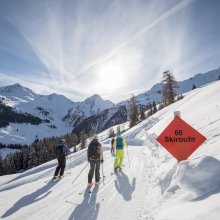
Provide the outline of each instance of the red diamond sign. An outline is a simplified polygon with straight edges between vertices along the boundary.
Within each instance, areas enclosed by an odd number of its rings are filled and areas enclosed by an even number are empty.
[[[178,161],[185,160],[206,140],[206,138],[183,120],[179,117],[177,115],[174,119],[167,127],[159,136],[156,140],[169,152],[175,157]]]

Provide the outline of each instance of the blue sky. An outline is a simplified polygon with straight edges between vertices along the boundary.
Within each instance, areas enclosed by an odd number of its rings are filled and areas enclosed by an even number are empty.
[[[220,14],[220,1],[214,0],[102,0],[0,0],[0,86],[18,83],[31,89],[37,93],[44,94],[56,93],[62,94],[75,101],[80,101],[96,93],[107,99],[117,102],[130,97],[132,93],[138,94],[147,90],[162,79],[162,72],[168,69],[172,71],[177,80],[184,80],[196,74],[220,67]]]

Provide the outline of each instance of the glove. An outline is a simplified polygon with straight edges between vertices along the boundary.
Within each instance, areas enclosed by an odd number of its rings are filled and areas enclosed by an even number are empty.
[[[99,161],[102,163],[105,161],[102,159]]]

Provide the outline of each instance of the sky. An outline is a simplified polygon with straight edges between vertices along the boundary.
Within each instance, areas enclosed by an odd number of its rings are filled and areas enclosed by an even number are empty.
[[[18,83],[40,94],[48,94],[55,93],[62,94],[74,101],[82,101],[93,94],[97,94],[116,103],[128,98],[133,94],[139,94],[148,90],[156,83],[161,82],[163,71],[170,70],[178,81],[187,79],[196,74],[219,68],[220,64],[220,25],[219,18],[220,0],[91,0],[0,0],[0,86]]]

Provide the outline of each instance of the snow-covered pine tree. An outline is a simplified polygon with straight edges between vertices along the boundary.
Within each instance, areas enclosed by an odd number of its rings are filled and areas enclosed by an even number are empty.
[[[167,106],[175,102],[175,97],[177,94],[176,89],[177,91],[178,86],[177,82],[174,77],[172,73],[168,70],[164,72],[163,71],[162,90],[162,95],[164,106]]]

